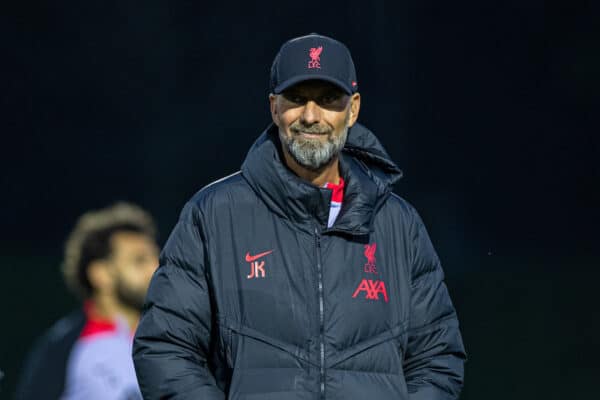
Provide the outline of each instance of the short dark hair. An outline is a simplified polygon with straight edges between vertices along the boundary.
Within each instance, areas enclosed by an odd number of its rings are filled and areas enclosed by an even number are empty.
[[[94,261],[104,259],[110,256],[112,251],[111,238],[116,232],[133,232],[145,235],[156,240],[156,228],[152,217],[140,207],[129,203],[120,202],[102,209],[87,212],[79,218],[65,245],[64,261],[62,267],[63,276],[68,287],[76,294],[84,298],[88,297],[94,292],[87,276],[88,266]]]

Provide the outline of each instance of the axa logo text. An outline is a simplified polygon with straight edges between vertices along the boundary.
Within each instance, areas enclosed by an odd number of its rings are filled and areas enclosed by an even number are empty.
[[[379,300],[379,295],[382,294],[383,298],[386,303],[389,301],[387,292],[384,281],[377,280],[363,279],[351,297],[356,298],[361,292],[365,292],[366,294],[365,298],[371,300]]]

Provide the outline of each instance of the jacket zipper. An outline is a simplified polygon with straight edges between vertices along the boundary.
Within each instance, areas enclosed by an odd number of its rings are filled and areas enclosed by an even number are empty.
[[[315,233],[317,264],[318,286],[319,308],[320,338],[319,344],[320,348],[320,398],[325,400],[325,354],[324,331],[324,310],[323,287],[323,278],[321,260],[321,240],[318,228],[315,227]]]

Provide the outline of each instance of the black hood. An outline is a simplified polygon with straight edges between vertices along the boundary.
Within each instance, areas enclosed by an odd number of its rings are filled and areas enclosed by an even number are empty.
[[[250,149],[241,169],[243,176],[257,194],[273,212],[307,230],[313,231],[315,227],[324,232],[341,232],[353,235],[366,235],[371,231],[373,215],[390,193],[394,184],[401,178],[402,172],[391,159],[373,133],[358,123],[349,129],[347,141],[340,157],[340,171],[345,183],[343,206],[335,224],[330,230],[327,226],[331,196],[330,190],[317,187],[295,175],[282,161],[281,146],[278,135],[278,128],[272,123],[259,137]]]

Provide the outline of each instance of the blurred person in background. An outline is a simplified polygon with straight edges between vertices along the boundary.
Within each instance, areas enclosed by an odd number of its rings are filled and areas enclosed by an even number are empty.
[[[158,265],[158,252],[155,223],[150,215],[138,206],[126,203],[119,203],[106,208],[88,212],[80,217],[66,242],[62,272],[67,286],[82,299],[84,306],[56,322],[35,344],[26,361],[16,393],[16,400],[64,399],[99,400],[126,400],[141,399],[131,356],[132,341],[151,277]]]

